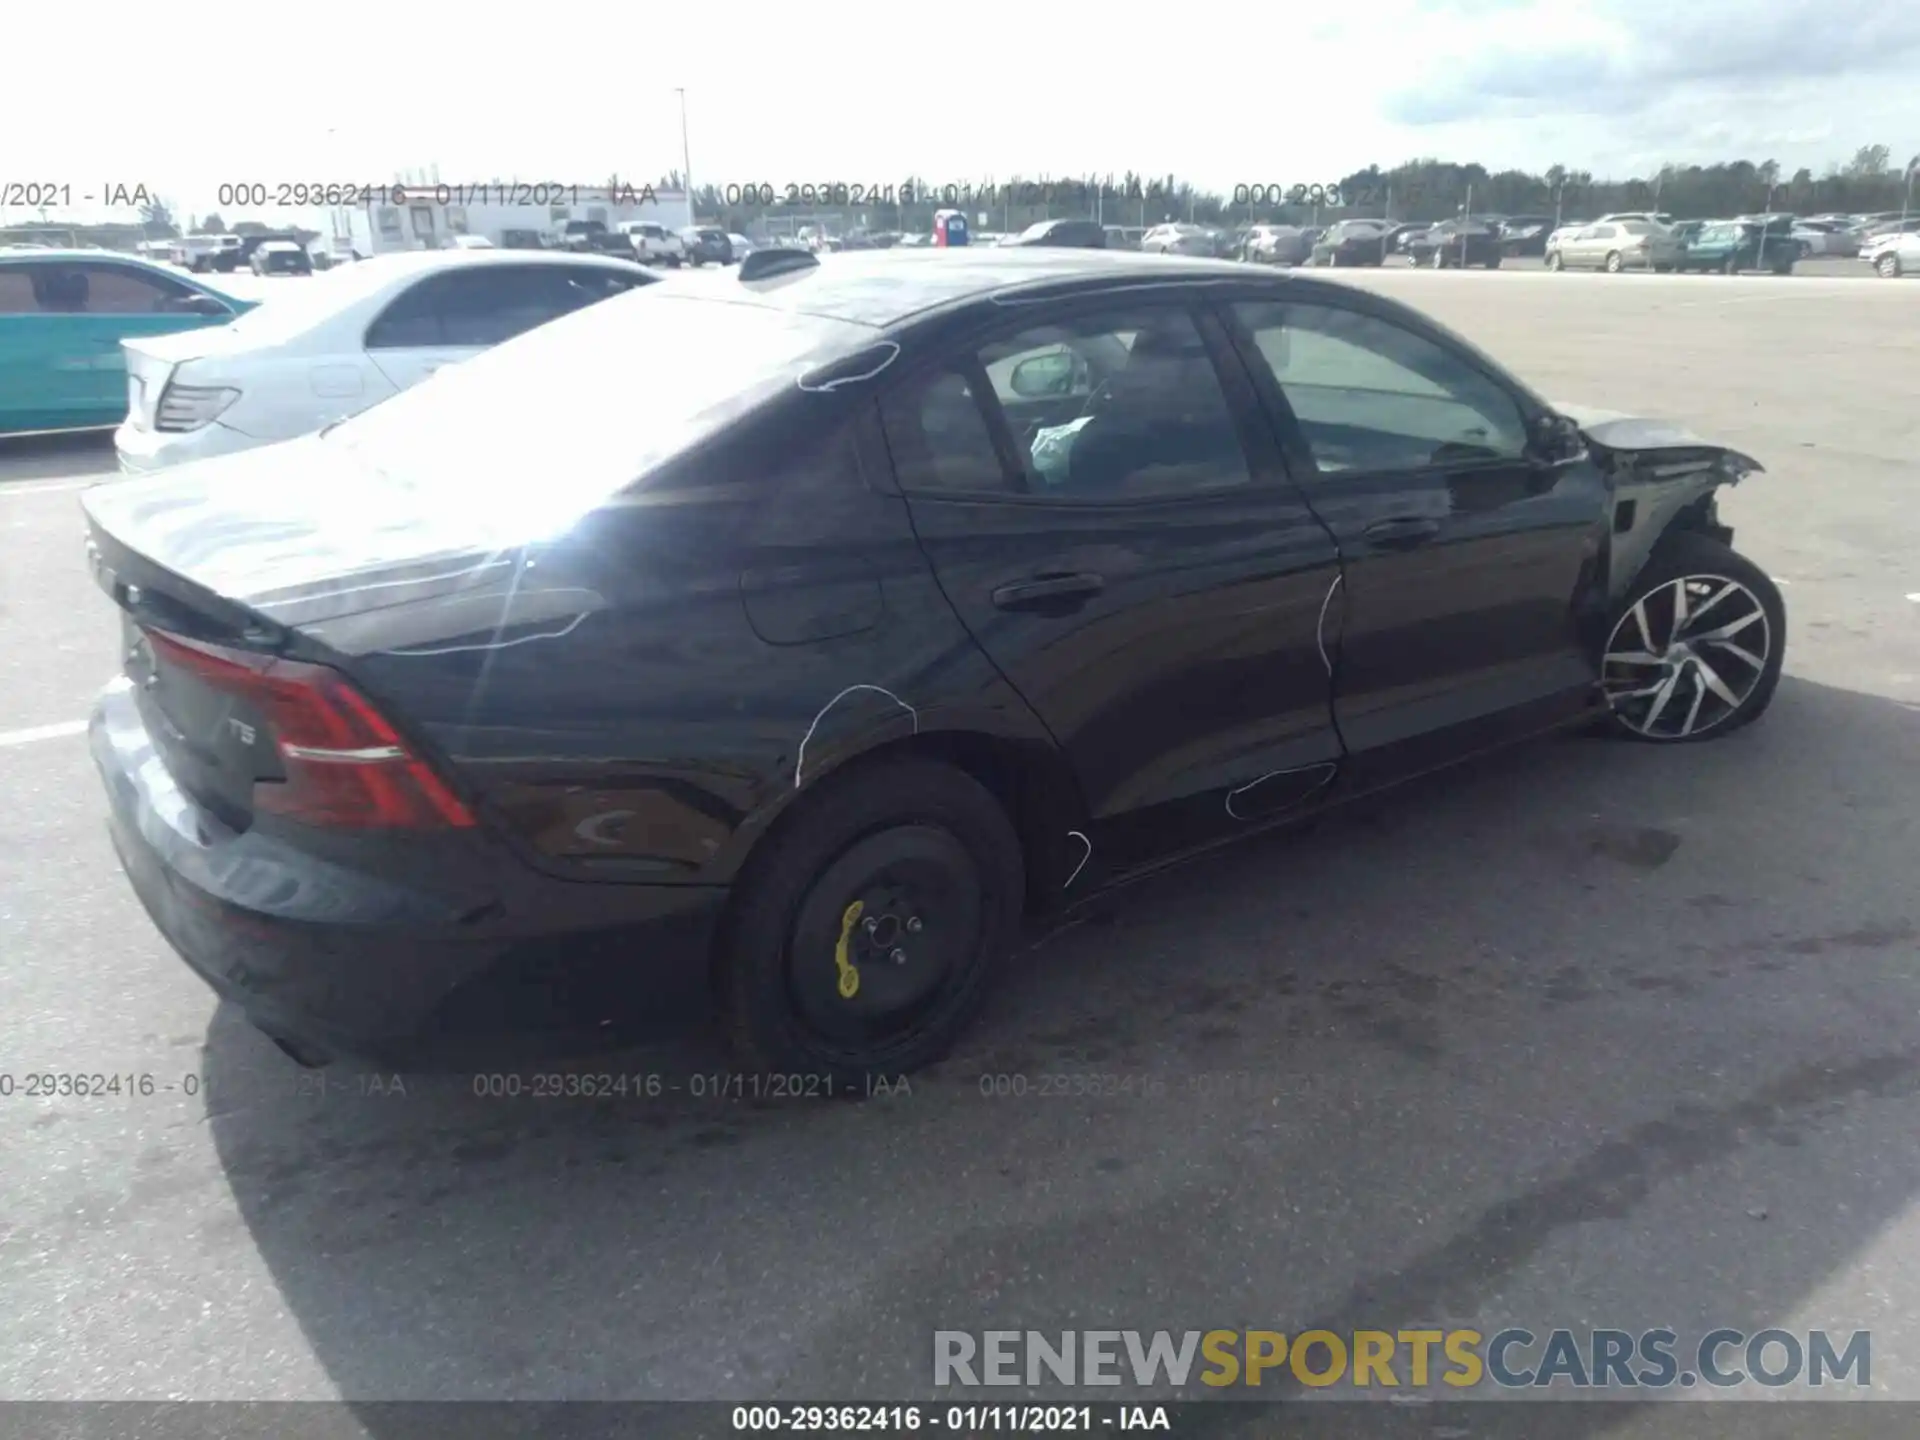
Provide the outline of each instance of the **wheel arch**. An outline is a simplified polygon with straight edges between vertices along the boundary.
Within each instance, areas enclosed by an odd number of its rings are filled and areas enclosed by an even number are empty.
[[[1613,481],[1607,562],[1607,591],[1609,603],[1621,598],[1663,543],[1677,534],[1698,534],[1731,547],[1734,532],[1719,520],[1716,500],[1721,485],[1735,482],[1738,472],[1727,466],[1745,460],[1728,451],[1700,449],[1683,456],[1682,452],[1610,456]],[[1663,477],[1653,474],[1651,466],[1663,460],[1686,466],[1687,474]]]
[[[1003,809],[1020,840],[1026,884],[1025,908],[1031,915],[1046,911],[1060,895],[1086,855],[1071,835],[1088,827],[1082,792],[1065,757],[1049,743],[966,729],[947,729],[890,737],[840,760],[795,791],[755,833],[731,875],[735,895],[750,883],[756,859],[769,853],[803,816],[826,796],[862,782],[866,776],[891,763],[910,758],[950,766],[978,782]]]

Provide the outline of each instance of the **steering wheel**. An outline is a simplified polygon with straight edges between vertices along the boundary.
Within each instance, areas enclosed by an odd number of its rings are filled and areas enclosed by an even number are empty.
[[[1083,402],[1076,419],[1091,417],[1097,409],[1110,395],[1113,381],[1108,377],[1097,382]]]

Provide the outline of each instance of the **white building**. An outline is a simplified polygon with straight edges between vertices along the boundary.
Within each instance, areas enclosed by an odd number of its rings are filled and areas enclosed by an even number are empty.
[[[505,181],[466,185],[427,181],[396,181],[385,193],[369,197],[361,205],[334,207],[330,215],[333,253],[364,257],[396,251],[443,248],[452,235],[482,235],[497,246],[525,248],[534,236],[550,240],[571,220],[599,220],[612,229],[624,221],[655,221],[673,232],[693,224],[692,207],[686,191],[617,180],[608,185],[584,186]]]

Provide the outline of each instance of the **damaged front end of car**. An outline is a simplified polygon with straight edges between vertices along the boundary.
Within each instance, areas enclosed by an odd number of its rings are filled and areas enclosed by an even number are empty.
[[[1697,532],[1730,546],[1734,532],[1717,517],[1716,493],[1721,486],[1735,484],[1766,467],[1744,453],[1708,441],[1669,422],[1574,406],[1555,406],[1558,413],[1578,426],[1592,459],[1608,477],[1611,490],[1610,538],[1606,591],[1611,602],[1623,596],[1660,541],[1675,531]]]

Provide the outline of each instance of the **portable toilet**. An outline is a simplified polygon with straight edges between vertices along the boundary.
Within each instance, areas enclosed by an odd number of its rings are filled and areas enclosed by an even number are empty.
[[[942,209],[934,216],[934,244],[938,247],[966,246],[969,242],[969,234],[965,213],[956,209]]]

